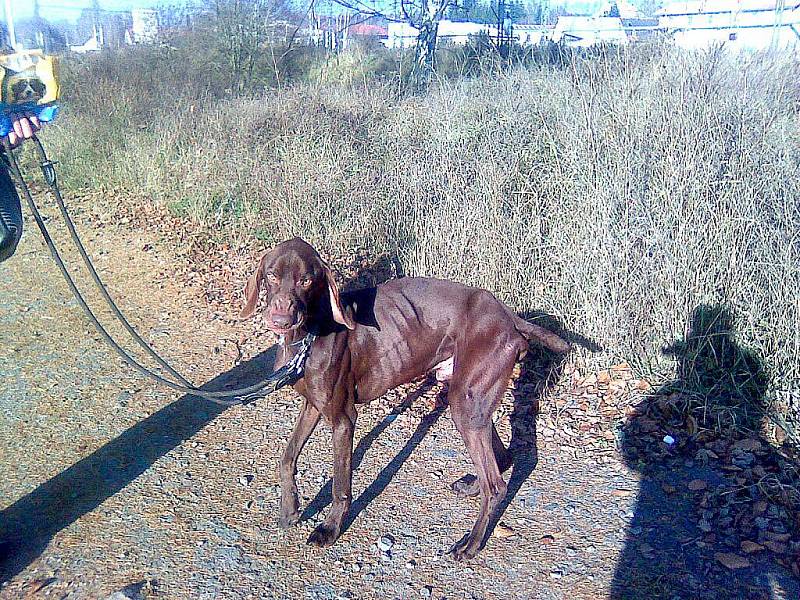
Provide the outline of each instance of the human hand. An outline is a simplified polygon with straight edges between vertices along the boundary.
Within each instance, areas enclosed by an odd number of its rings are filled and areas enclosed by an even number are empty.
[[[41,124],[38,118],[34,115],[30,113],[24,113],[12,117],[12,129],[8,134],[8,140],[11,146],[14,147],[21,143],[22,140],[31,138],[35,133],[41,129]]]

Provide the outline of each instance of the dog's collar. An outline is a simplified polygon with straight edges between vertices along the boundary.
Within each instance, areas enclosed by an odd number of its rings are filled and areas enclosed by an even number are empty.
[[[288,345],[291,346],[298,346],[299,350],[285,365],[276,371],[268,378],[270,385],[266,388],[242,397],[242,403],[245,404],[253,401],[288,384],[293,384],[304,375],[304,367],[307,360],[311,353],[312,346],[317,336],[311,333],[307,333],[305,337]],[[283,338],[281,335],[281,341],[283,344]]]

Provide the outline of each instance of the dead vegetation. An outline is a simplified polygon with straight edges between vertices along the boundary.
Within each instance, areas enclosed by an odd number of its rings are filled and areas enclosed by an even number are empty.
[[[184,84],[177,64],[151,79],[144,61],[127,68],[118,56],[73,67],[87,88],[103,92],[68,97],[61,121],[49,128],[46,140],[60,159],[70,185],[128,189],[195,222],[217,243],[269,243],[299,234],[329,254],[345,255],[358,246],[391,257],[402,272],[447,277],[488,288],[519,311],[544,310],[642,372],[670,378],[674,362],[663,350],[691,333],[692,316],[700,306],[722,307],[730,317],[730,338],[757,357],[763,372],[758,409],[778,417],[779,437],[790,435],[800,371],[800,268],[797,87],[798,61],[762,55],[728,56],[722,49],[689,55],[662,46],[644,47],[571,58],[557,66],[530,67],[503,75],[442,82],[422,96],[397,97],[394,85],[366,78],[348,87],[299,85],[236,98],[216,93],[196,78]],[[692,407],[705,407],[720,397],[697,385],[690,393]],[[691,372],[694,364],[689,358],[680,367]]]

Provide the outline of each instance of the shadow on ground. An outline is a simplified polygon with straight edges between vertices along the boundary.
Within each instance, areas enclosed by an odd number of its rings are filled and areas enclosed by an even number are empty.
[[[628,529],[625,547],[616,567],[611,598],[799,598],[796,557],[800,546],[796,464],[760,436],[768,379],[759,357],[737,344],[734,338],[734,319],[729,311],[719,306],[698,306],[691,316],[686,338],[663,351],[677,360],[677,378],[648,398],[628,420],[623,429],[623,453],[627,464],[641,473],[642,479],[633,518]]]
[[[9,580],[30,564],[41,554],[55,534],[98,506],[105,500],[122,489],[145,471],[157,460],[192,436],[225,410],[223,407],[193,396],[183,396],[132,427],[88,456],[35,489],[0,513],[0,582]],[[272,372],[276,347],[272,347],[250,360],[240,364],[203,385],[202,389],[212,391],[248,386],[262,380],[266,373]]]

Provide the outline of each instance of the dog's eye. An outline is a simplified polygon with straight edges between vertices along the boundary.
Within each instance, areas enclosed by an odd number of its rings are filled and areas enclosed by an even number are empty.
[[[279,283],[279,279],[276,273],[271,271],[266,273],[266,277],[268,282],[272,284],[276,284]]]
[[[313,279],[309,276],[303,276],[305,277],[301,278],[299,282],[298,282],[301,287],[305,288],[309,287],[312,283]]]

